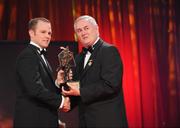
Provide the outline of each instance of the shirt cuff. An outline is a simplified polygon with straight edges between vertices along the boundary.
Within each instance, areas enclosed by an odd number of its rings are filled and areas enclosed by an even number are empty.
[[[59,108],[60,109],[63,107],[64,103],[64,96],[62,94],[62,101]]]
[[[60,88],[57,82],[57,80],[55,80],[55,83],[56,87]]]

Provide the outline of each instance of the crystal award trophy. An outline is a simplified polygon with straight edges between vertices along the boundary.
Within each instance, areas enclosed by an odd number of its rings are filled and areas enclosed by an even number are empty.
[[[62,70],[64,71],[64,83],[59,85],[62,87],[63,85],[65,90],[69,90],[69,85],[68,87],[67,82],[71,81],[69,77],[69,74],[71,70],[72,72],[72,68],[76,66],[76,64],[74,58],[73,52],[70,51],[68,47],[68,45],[66,48],[62,47],[60,47],[61,51],[58,55],[59,65],[57,69],[57,71]]]

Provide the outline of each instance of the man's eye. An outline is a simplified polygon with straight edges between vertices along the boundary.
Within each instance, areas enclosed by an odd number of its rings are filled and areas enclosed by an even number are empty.
[[[48,32],[48,35],[52,35],[52,32]]]
[[[79,29],[75,32],[79,33],[83,30]]]
[[[90,28],[86,27],[85,26],[84,30],[88,30]]]
[[[47,32],[45,31],[41,31],[42,34],[43,32],[43,34]]]

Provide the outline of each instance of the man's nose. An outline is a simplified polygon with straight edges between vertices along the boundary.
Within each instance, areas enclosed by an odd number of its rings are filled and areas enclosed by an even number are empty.
[[[84,35],[86,34],[86,31],[84,30],[83,29],[81,34]]]

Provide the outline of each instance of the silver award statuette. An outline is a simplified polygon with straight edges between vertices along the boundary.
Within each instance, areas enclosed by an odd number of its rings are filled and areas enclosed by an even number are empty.
[[[76,64],[74,58],[73,52],[70,51],[68,47],[68,45],[66,48],[62,47],[60,47],[61,51],[58,55],[59,65],[57,69],[57,71],[62,70],[64,71],[64,79],[65,83],[61,84],[60,85],[60,86],[64,86],[65,91],[66,90],[69,90],[69,87],[66,83],[69,81],[71,81],[69,77],[69,72],[73,70],[71,69],[76,66]]]

